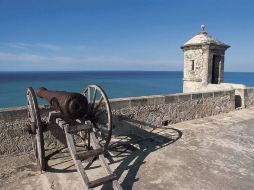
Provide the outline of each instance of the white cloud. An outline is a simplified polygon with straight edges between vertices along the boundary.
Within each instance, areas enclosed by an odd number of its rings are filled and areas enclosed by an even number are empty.
[[[23,49],[28,49],[26,48],[30,47],[30,45],[25,43],[6,43],[8,44],[3,44],[3,46],[7,46],[12,48]]]
[[[87,57],[89,58],[81,57],[77,57],[57,56],[45,56],[33,54],[27,54],[19,53],[21,54],[13,53],[0,52],[0,61],[22,62],[29,62],[40,63],[44,62],[45,63],[57,63],[82,64],[103,63],[107,63],[126,64],[133,64],[137,62],[137,61],[130,60],[115,56],[107,57]]]
[[[18,49],[22,50],[35,49],[44,49],[52,51],[58,51],[62,49],[62,47],[60,46],[55,45],[51,44],[43,43],[24,43],[16,42],[12,42],[10,43],[2,43],[0,44],[2,47],[6,47]]]
[[[134,60],[121,57],[117,56],[101,57],[83,57],[53,56],[49,56],[33,54],[23,54],[4,52],[0,52],[0,63],[12,62],[13,65],[33,63],[33,67],[36,68],[38,64],[38,66],[44,65],[46,69],[49,64],[52,69],[58,68],[65,69],[78,68],[76,69],[83,68],[95,68],[98,70],[114,70],[119,69],[119,70],[123,69],[132,70],[169,70],[170,66],[174,70],[178,70],[180,63],[171,63],[171,65],[168,61],[158,60],[151,60],[147,61],[143,60]]]
[[[62,49],[62,47],[60,46],[49,44],[43,43],[39,43],[34,45],[36,46],[50,50],[54,51],[58,51]]]
[[[28,54],[20,54],[8,53],[0,52],[0,61],[13,61],[17,62],[22,61],[37,62],[41,62],[46,60],[46,57],[38,55]]]

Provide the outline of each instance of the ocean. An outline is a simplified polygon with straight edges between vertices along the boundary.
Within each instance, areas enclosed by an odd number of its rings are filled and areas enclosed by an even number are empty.
[[[51,90],[62,90],[76,92],[81,92],[87,85],[92,83],[100,85],[106,92],[109,98],[115,98],[137,96],[152,95],[176,93],[182,92],[182,81],[183,73],[180,71],[72,71],[68,72],[62,71],[52,71],[48,72],[45,71],[41,72],[0,72],[0,108],[14,107],[26,105],[26,89],[30,86],[36,89],[40,87],[45,87]],[[224,81],[231,83],[240,83],[249,86],[254,86],[254,73],[225,72]],[[39,100],[39,104],[45,104],[46,102],[40,99]]]

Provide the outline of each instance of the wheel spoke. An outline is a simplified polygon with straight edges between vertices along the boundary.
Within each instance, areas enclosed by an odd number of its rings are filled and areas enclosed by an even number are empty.
[[[89,104],[91,101],[91,88],[88,88],[87,94],[88,92],[87,96],[88,102]]]
[[[102,115],[103,114],[106,114],[107,116],[107,112],[105,113],[104,110],[99,110],[94,114],[96,118]]]
[[[97,89],[95,89],[93,94],[92,101],[93,105],[95,102],[95,101],[97,93]]]
[[[97,89],[95,89],[93,94],[92,101],[90,105],[90,113],[93,113],[95,102],[97,93]]]
[[[36,127],[36,131],[35,135],[32,136],[33,148],[35,153],[35,157],[39,166],[41,171],[44,170],[45,170],[45,152],[44,145],[43,132],[39,110],[36,97],[34,92],[32,88],[30,86],[27,91],[27,101],[28,113],[28,117],[31,123],[35,123]]]
[[[83,91],[83,95],[85,95],[86,96],[90,103],[89,111],[89,115],[88,119],[90,119],[94,126],[94,131],[96,135],[96,136],[99,140],[101,146],[106,149],[110,141],[112,130],[112,121],[111,110],[109,102],[107,97],[105,93],[99,86],[95,85],[88,85],[88,87]]]
[[[93,114],[95,114],[98,110],[103,100],[103,97],[101,96],[98,103],[94,109],[93,110]]]

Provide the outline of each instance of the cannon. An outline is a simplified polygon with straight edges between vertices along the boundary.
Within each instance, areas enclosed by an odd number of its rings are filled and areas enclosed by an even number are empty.
[[[49,104],[53,106],[55,110],[59,111],[67,118],[72,119],[76,119],[84,117],[87,113],[88,107],[88,102],[86,97],[78,93],[73,93],[62,91],[50,91],[43,87],[42,87],[38,89],[36,93],[38,97],[46,99],[49,103]]]
[[[122,189],[117,180],[117,176],[112,172],[104,156],[108,149],[112,133],[112,115],[109,101],[106,94],[100,86],[93,84],[86,87],[81,94],[73,92],[59,91],[52,91],[42,87],[35,92],[33,88],[29,87],[27,90],[27,97],[28,117],[31,125],[29,125],[32,138],[32,142],[36,160],[41,172],[47,170],[47,166],[46,162],[43,132],[48,128],[57,126],[61,128],[64,132],[68,148],[74,163],[82,179],[83,183],[85,189],[90,189],[111,181],[114,189],[120,190]],[[107,176],[91,181],[89,179],[82,164],[82,161],[91,158],[99,158],[102,166],[107,173]],[[48,122],[44,124],[41,120],[41,117],[36,96],[36,93],[38,97],[46,99],[52,107],[54,111],[49,111]],[[80,153],[77,151],[73,135],[78,136],[82,139],[84,146],[84,151]]]

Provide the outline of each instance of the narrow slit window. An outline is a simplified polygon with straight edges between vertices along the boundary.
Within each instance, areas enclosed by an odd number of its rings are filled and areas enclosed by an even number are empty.
[[[191,60],[191,70],[195,71],[194,70],[195,66],[194,60]]]

